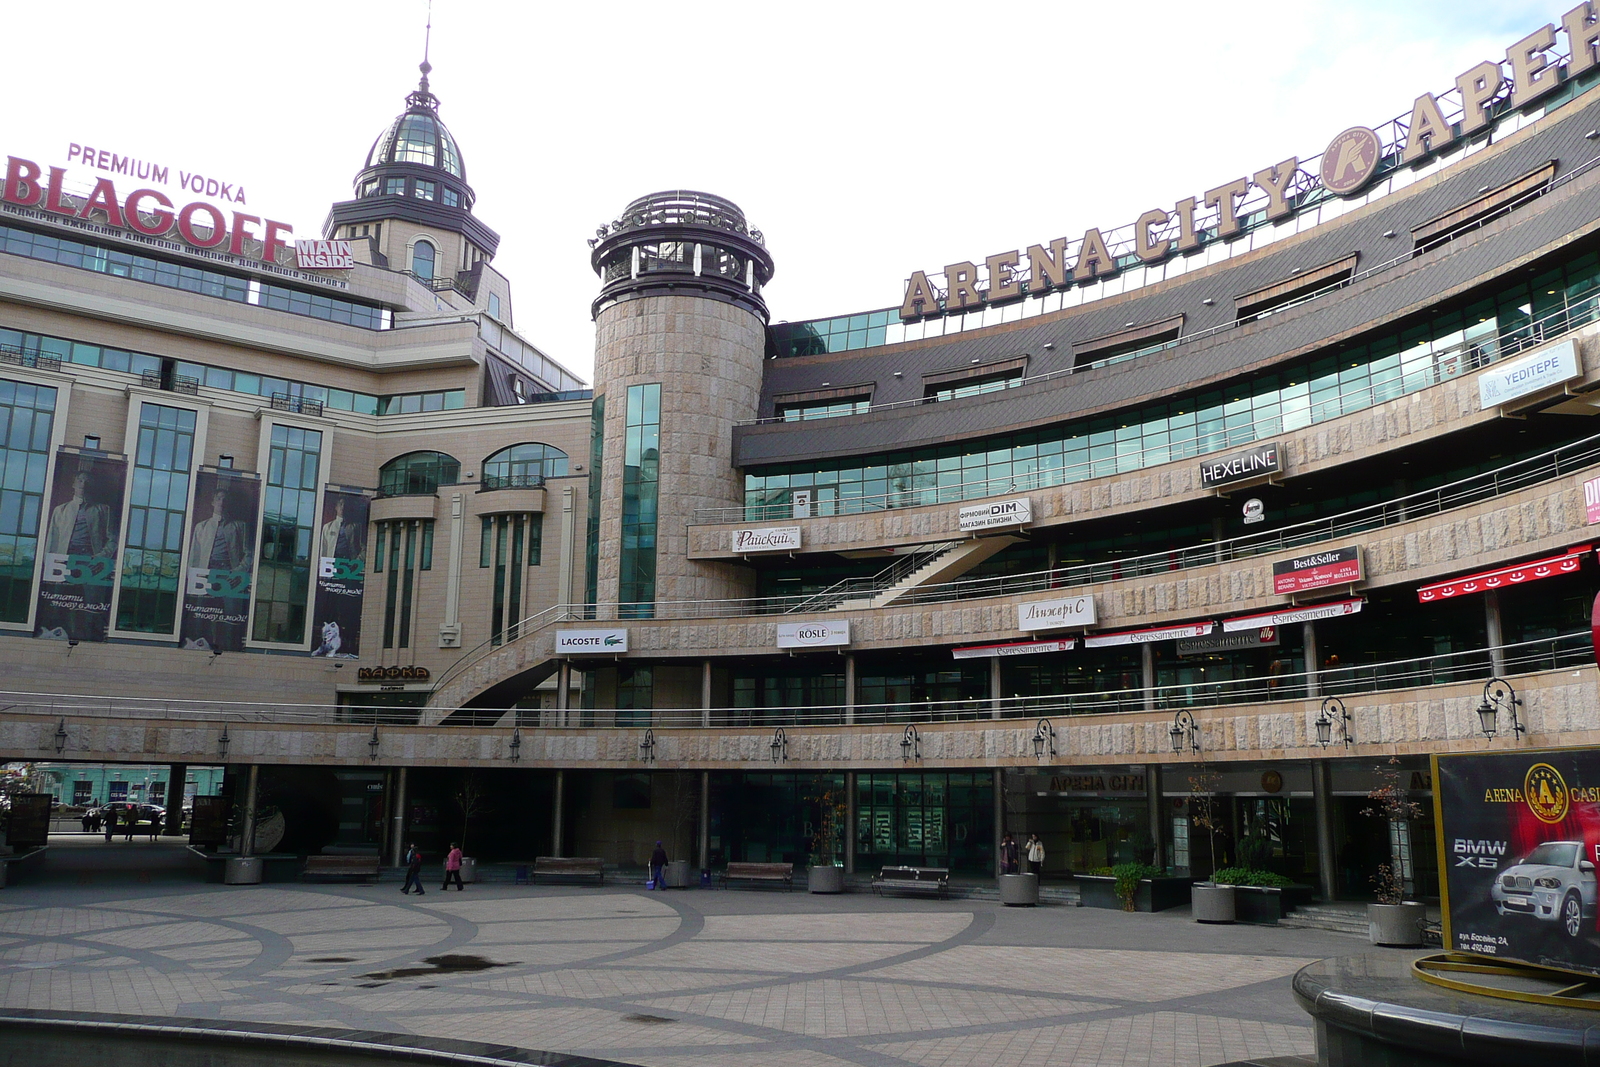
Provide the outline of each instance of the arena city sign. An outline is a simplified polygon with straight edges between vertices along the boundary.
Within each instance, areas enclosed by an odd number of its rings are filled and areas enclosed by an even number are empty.
[[[1173,209],[1151,208],[1133,222],[1132,251],[1143,264],[1157,263],[1173,255],[1194,251],[1206,240],[1228,240],[1244,232],[1238,208],[1254,187],[1264,195],[1268,220],[1286,219],[1297,209],[1296,200],[1319,186],[1341,196],[1355,196],[1375,177],[1384,154],[1379,134],[1365,127],[1352,127],[1335,136],[1324,152],[1318,174],[1302,172],[1299,158],[1293,156],[1207,190],[1202,198],[1186,197],[1175,202]],[[1416,98],[1402,137],[1393,147],[1399,165],[1413,164],[1485,129],[1490,123],[1490,109],[1507,98],[1515,108],[1524,108],[1563,85],[1564,81],[1600,65],[1595,51],[1600,32],[1594,3],[1588,0],[1564,14],[1559,32],[1565,36],[1571,58],[1563,64],[1555,51],[1558,28],[1549,23],[1508,47],[1504,61],[1483,60],[1458,76],[1454,84],[1464,107],[1458,126],[1447,120],[1438,95],[1426,91]],[[947,291],[942,302],[926,271],[915,271],[908,281],[899,315],[903,321],[1001,303],[1113,274],[1120,269],[1100,228],[1089,227],[1071,256],[1067,237],[991,255],[984,260],[988,285],[980,287],[980,267],[972,261],[951,262],[944,269]]]
[[[0,201],[16,207],[41,209],[45,213],[83,220],[97,220],[112,228],[150,237],[176,237],[185,245],[203,251],[222,251],[237,257],[245,257],[245,240],[260,242],[255,257],[264,263],[277,265],[279,251],[288,249],[292,226],[239,211],[226,211],[206,201],[195,201],[179,207],[164,192],[148,187],[137,188],[125,197],[120,196],[111,178],[98,178],[92,191],[78,204],[68,202],[64,167],[50,166],[48,180],[42,178],[42,168],[33,161],[13,156],[8,157]]]

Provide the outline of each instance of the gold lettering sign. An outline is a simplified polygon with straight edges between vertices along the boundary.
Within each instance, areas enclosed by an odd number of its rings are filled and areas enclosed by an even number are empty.
[[[359,667],[356,681],[368,683],[387,683],[408,681],[425,682],[431,680],[431,673],[428,668],[420,666],[394,666],[384,667]]]

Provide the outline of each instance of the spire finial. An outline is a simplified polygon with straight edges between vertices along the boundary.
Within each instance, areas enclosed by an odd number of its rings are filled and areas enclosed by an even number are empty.
[[[422,62],[419,66],[422,76],[419,87],[423,93],[429,92],[428,75],[432,69],[429,57],[431,42],[431,12],[432,0],[428,0],[427,9],[427,18],[425,28],[425,36],[424,57]]]

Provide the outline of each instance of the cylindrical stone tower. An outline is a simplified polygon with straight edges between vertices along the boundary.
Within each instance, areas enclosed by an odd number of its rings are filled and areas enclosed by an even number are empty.
[[[616,221],[600,229],[591,259],[603,287],[592,308],[597,328],[589,551],[590,597],[604,617],[653,617],[657,602],[738,598],[753,592],[750,571],[736,564],[689,561],[687,529],[699,510],[742,506],[743,479],[732,463],[732,426],[757,416],[768,314],[761,292],[774,270],[759,231],[750,229],[739,207],[726,199],[699,192],[671,190],[634,200]]]

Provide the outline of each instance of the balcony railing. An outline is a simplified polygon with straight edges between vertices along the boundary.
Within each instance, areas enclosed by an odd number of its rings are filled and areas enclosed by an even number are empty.
[[[324,407],[323,402],[300,396],[283,393],[273,393],[270,399],[271,406],[273,410],[316,416],[322,416]]]
[[[28,352],[11,345],[0,345],[0,364],[4,364],[53,371],[60,371],[62,363],[60,357],[37,352]]]
[[[482,481],[484,490],[491,490],[511,488],[518,489],[525,489],[542,488],[545,483],[545,475],[541,474],[484,474]]]
[[[197,395],[201,383],[198,378],[182,375],[166,375],[159,371],[143,371],[141,375],[141,386],[148,389],[166,391],[190,395]]]

